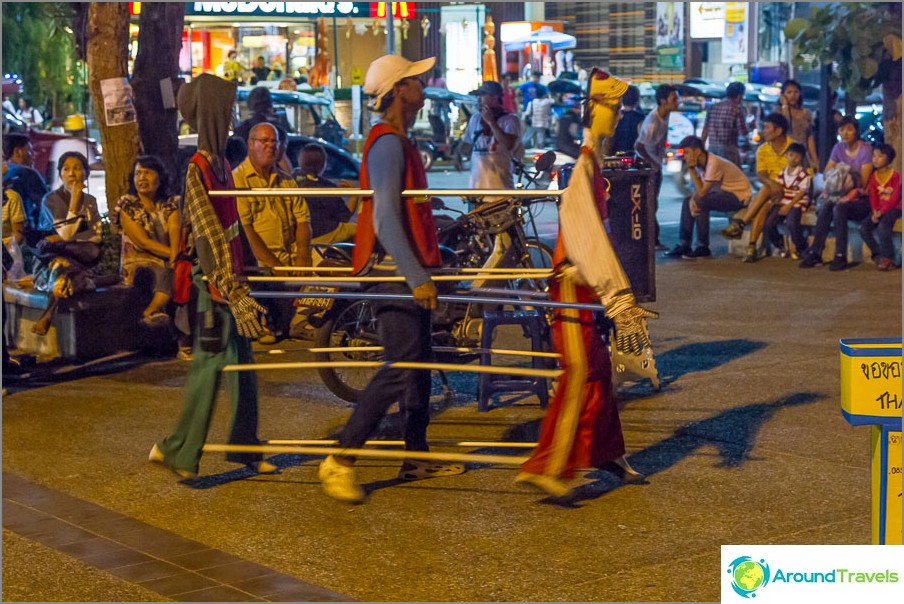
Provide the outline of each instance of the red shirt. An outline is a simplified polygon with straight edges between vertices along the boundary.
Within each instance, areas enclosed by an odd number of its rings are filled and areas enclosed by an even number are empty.
[[[504,111],[517,115],[516,94],[515,89],[511,87],[503,87],[503,99],[502,99]]]
[[[876,172],[873,172],[870,178],[868,188],[871,206],[874,211],[877,210],[883,214],[893,209],[902,209],[902,198],[901,175],[896,171],[892,171],[891,175],[885,183],[881,183],[877,178]]]

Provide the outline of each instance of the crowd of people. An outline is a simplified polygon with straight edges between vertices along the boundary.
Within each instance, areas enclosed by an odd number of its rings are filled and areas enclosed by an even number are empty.
[[[32,329],[36,335],[48,334],[58,302],[115,281],[148,290],[140,321],[149,329],[170,328],[178,338],[178,358],[191,361],[182,413],[172,434],[154,443],[148,460],[167,466],[183,479],[196,478],[219,384],[226,382],[232,410],[229,444],[257,446],[257,385],[252,371],[221,373],[226,365],[253,363],[251,340],[266,344],[304,332],[305,315],[284,297],[256,301],[243,277],[250,268],[309,267],[316,265],[315,244],[354,241],[353,274],[363,274],[390,256],[404,281],[379,285],[376,292],[411,295],[411,301],[373,302],[386,361],[423,363],[432,360],[431,311],[437,307],[437,292],[429,273],[442,264],[430,204],[401,194],[403,189],[427,189],[427,176],[418,150],[407,134],[424,102],[424,74],[434,66],[433,58],[414,63],[390,54],[371,64],[363,86],[379,119],[364,145],[360,187],[374,190],[373,198],[290,195],[214,196],[213,191],[350,187],[323,178],[327,154],[317,143],[301,149],[294,173],[286,157],[287,132],[274,121],[268,90],[254,91],[249,102],[254,114],[230,136],[236,83],[205,73],[180,89],[178,103],[183,118],[198,134],[198,150],[189,162],[182,192],[159,157],[141,155],[132,163],[128,193],[111,205],[110,227],[117,237],[109,238],[95,198],[85,191],[89,161],[77,151],[64,154],[57,163],[62,186],[50,192],[30,164],[33,149],[26,135],[9,135],[4,140],[3,244],[5,281],[47,293],[48,307]],[[651,349],[645,320],[656,315],[638,306],[605,229],[608,195],[598,160],[614,146],[634,151],[651,165],[658,199],[670,112],[678,110],[678,90],[667,84],[656,89],[657,109],[640,116],[637,89],[597,68],[588,76],[587,95],[565,115],[578,154],[573,176],[559,206],[560,223],[550,295],[555,302],[602,303],[606,328],[588,310],[558,309],[553,316],[553,338],[564,371],[541,428],[540,443],[515,479],[559,498],[571,494],[566,482],[577,468],[591,466],[610,471],[626,483],[644,483],[646,478],[629,466],[612,389],[612,372],[603,343],[614,326],[614,347],[625,355]],[[845,269],[848,221],[856,221],[880,271],[896,268],[892,228],[901,215],[901,176],[891,167],[896,151],[888,144],[872,146],[861,140],[857,121],[847,116],[839,121],[839,138],[824,169],[825,185],[812,242],[803,237],[802,216],[815,202],[811,181],[819,165],[812,139],[812,116],[799,106],[799,85],[790,81],[783,86],[783,110],[764,117],[763,142],[756,153],[759,190],[755,192],[738,165],[738,137],[747,132],[739,101],[744,87],[732,84],[726,99],[710,108],[701,137],[687,136],[681,143],[695,192],[683,201],[678,245],[668,257],[709,258],[709,214],[714,211],[737,213],[722,235],[735,239],[752,226],[746,263],[760,258],[756,242],[761,232],[786,257],[798,257],[803,268],[819,265],[827,235],[834,229],[837,250],[830,269]],[[550,106],[543,86],[534,80],[522,86],[522,106],[532,123],[525,132],[505,85],[485,81],[477,91],[480,108],[467,125],[463,142],[471,148],[471,189],[513,189],[513,168],[527,138],[535,139]],[[428,369],[400,369],[385,365],[365,389],[338,440],[341,450],[361,448],[394,401],[400,403],[406,451],[428,453],[430,374]],[[354,471],[353,453],[327,456],[318,469],[326,494],[342,502],[359,503],[366,498]],[[463,473],[464,465],[421,458],[406,460],[398,474],[403,481]],[[226,455],[256,472],[276,472],[278,468],[252,449]],[[111,282],[99,269],[104,245],[119,245],[120,269]],[[785,250],[781,226],[787,228],[794,248]],[[4,345],[4,370],[16,368]]]
[[[49,301],[46,309],[31,329],[37,336],[49,333],[58,301],[116,283],[140,289],[146,298],[141,316],[142,327],[170,331],[178,344],[177,357],[188,362],[192,359],[192,332],[195,325],[194,299],[190,300],[190,258],[195,254],[193,237],[186,227],[179,190],[183,188],[158,157],[143,155],[135,160],[128,178],[128,193],[109,203],[109,230],[112,236],[104,236],[105,229],[96,198],[85,191],[89,170],[87,158],[75,151],[61,155],[57,167],[62,185],[51,192],[33,165],[33,148],[27,135],[11,134],[3,138],[3,213],[4,281],[45,293]],[[260,267],[311,266],[313,244],[352,241],[357,197],[239,197],[238,217],[251,254],[247,261]],[[298,169],[293,171],[286,157],[287,132],[269,120],[273,119],[268,90],[258,89],[265,93],[253,103],[258,111],[237,128],[225,147],[225,156],[236,187],[352,187],[349,181],[334,183],[323,177],[327,158],[324,148],[316,143],[305,146],[299,153]],[[302,313],[283,300],[270,304],[270,322],[257,339],[264,344],[272,344],[282,337],[313,337]],[[115,246],[120,260],[117,267],[100,266],[102,246]]]
[[[709,236],[709,214],[714,211],[731,213],[730,224],[720,232],[727,239],[741,239],[747,226],[751,228],[743,262],[752,263],[762,258],[767,244],[772,246],[774,255],[799,260],[801,269],[822,265],[827,234],[834,232],[835,252],[828,269],[838,271],[848,268],[848,222],[856,223],[879,271],[896,269],[893,226],[901,216],[900,175],[890,167],[896,155],[890,144],[878,144],[874,147],[861,138],[859,121],[848,115],[837,120],[839,142],[833,148],[822,173],[823,188],[819,192],[814,185],[820,166],[815,144],[813,115],[802,106],[800,84],[790,79],[782,85],[780,110],[763,117],[762,132],[763,143],[756,149],[756,178],[759,188],[754,194],[740,166],[739,138],[747,135],[747,121],[741,101],[745,85],[736,82],[728,86],[726,99],[709,107],[701,137],[688,136],[681,143],[695,192],[683,201],[678,243],[665,257],[696,258],[711,256]],[[811,241],[806,235],[803,218],[809,212],[817,213]],[[642,156],[656,163],[657,157],[641,151]],[[691,245],[696,224],[696,247]],[[644,144],[643,126],[638,146]]]

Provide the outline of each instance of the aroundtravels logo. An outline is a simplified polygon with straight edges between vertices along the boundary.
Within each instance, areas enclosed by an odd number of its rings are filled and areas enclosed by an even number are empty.
[[[739,595],[745,598],[755,598],[757,590],[767,585],[770,579],[770,567],[764,560],[756,561],[749,556],[741,556],[732,561],[726,571],[732,577],[731,584],[734,591]]]

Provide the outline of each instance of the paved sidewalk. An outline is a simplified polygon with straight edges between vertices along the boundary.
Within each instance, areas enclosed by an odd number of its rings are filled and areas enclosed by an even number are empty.
[[[589,472],[579,479],[576,505],[565,509],[514,483],[514,467],[470,466],[466,474],[411,483],[397,481],[398,462],[362,461],[359,474],[370,495],[366,505],[350,507],[326,498],[316,478],[316,457],[285,454],[274,457],[281,473],[259,477],[213,453],[202,460],[203,479],[190,486],[145,460],[152,443],[170,431],[179,412],[187,364],[169,359],[95,370],[80,377],[13,392],[3,398],[4,599],[134,601],[150,598],[184,600],[208,588],[233,596],[242,579],[173,563],[179,556],[210,555],[266,575],[283,587],[241,590],[260,599],[279,599],[279,595],[388,601],[719,601],[720,544],[869,543],[869,431],[846,425],[839,411],[838,338],[901,335],[901,273],[880,273],[868,264],[840,273],[799,269],[792,260],[766,259],[751,266],[725,256],[716,221],[713,230],[715,259],[660,261],[657,268],[658,302],[649,306],[662,314],[650,325],[663,387],[656,393],[646,381],[619,389],[621,412],[631,464],[650,477],[647,486],[623,486],[605,472]],[[314,372],[261,372],[260,377],[261,438],[328,438],[338,433],[351,409],[328,392]],[[542,411],[536,398],[507,398],[483,414],[476,411],[476,379],[470,373],[451,376],[456,399],[446,406],[436,383],[431,440],[531,441],[536,439]],[[310,359],[300,341],[258,348],[258,361]],[[154,558],[121,565],[114,573],[93,564],[109,546]],[[154,535],[150,542],[113,541],[106,520],[89,525],[94,514],[136,527],[136,534]],[[675,244],[678,202],[671,195],[660,209],[664,244]],[[229,409],[223,396],[213,421],[209,442],[225,443]],[[496,342],[507,347],[527,346],[513,330]],[[398,438],[394,415],[383,425],[382,437]],[[173,591],[181,581],[215,583],[189,591]],[[140,573],[160,564],[172,575],[152,577]],[[521,451],[487,448],[477,452],[522,455]],[[57,526],[58,532],[35,530],[42,521]]]

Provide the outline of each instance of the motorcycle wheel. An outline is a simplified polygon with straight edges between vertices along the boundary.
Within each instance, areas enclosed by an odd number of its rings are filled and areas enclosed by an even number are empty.
[[[419,148],[418,150],[420,154],[422,162],[424,166],[425,171],[429,171],[432,166],[434,161],[432,153],[428,150],[423,148]]]
[[[334,314],[318,329],[316,340],[317,347],[341,348],[369,346],[380,346],[377,330],[377,320],[370,302],[366,300],[359,300]],[[376,373],[377,368],[319,368],[318,373],[329,390],[341,399],[354,404],[363,390]],[[384,358],[382,351],[351,351],[343,352],[315,353],[316,361],[380,361]]]

